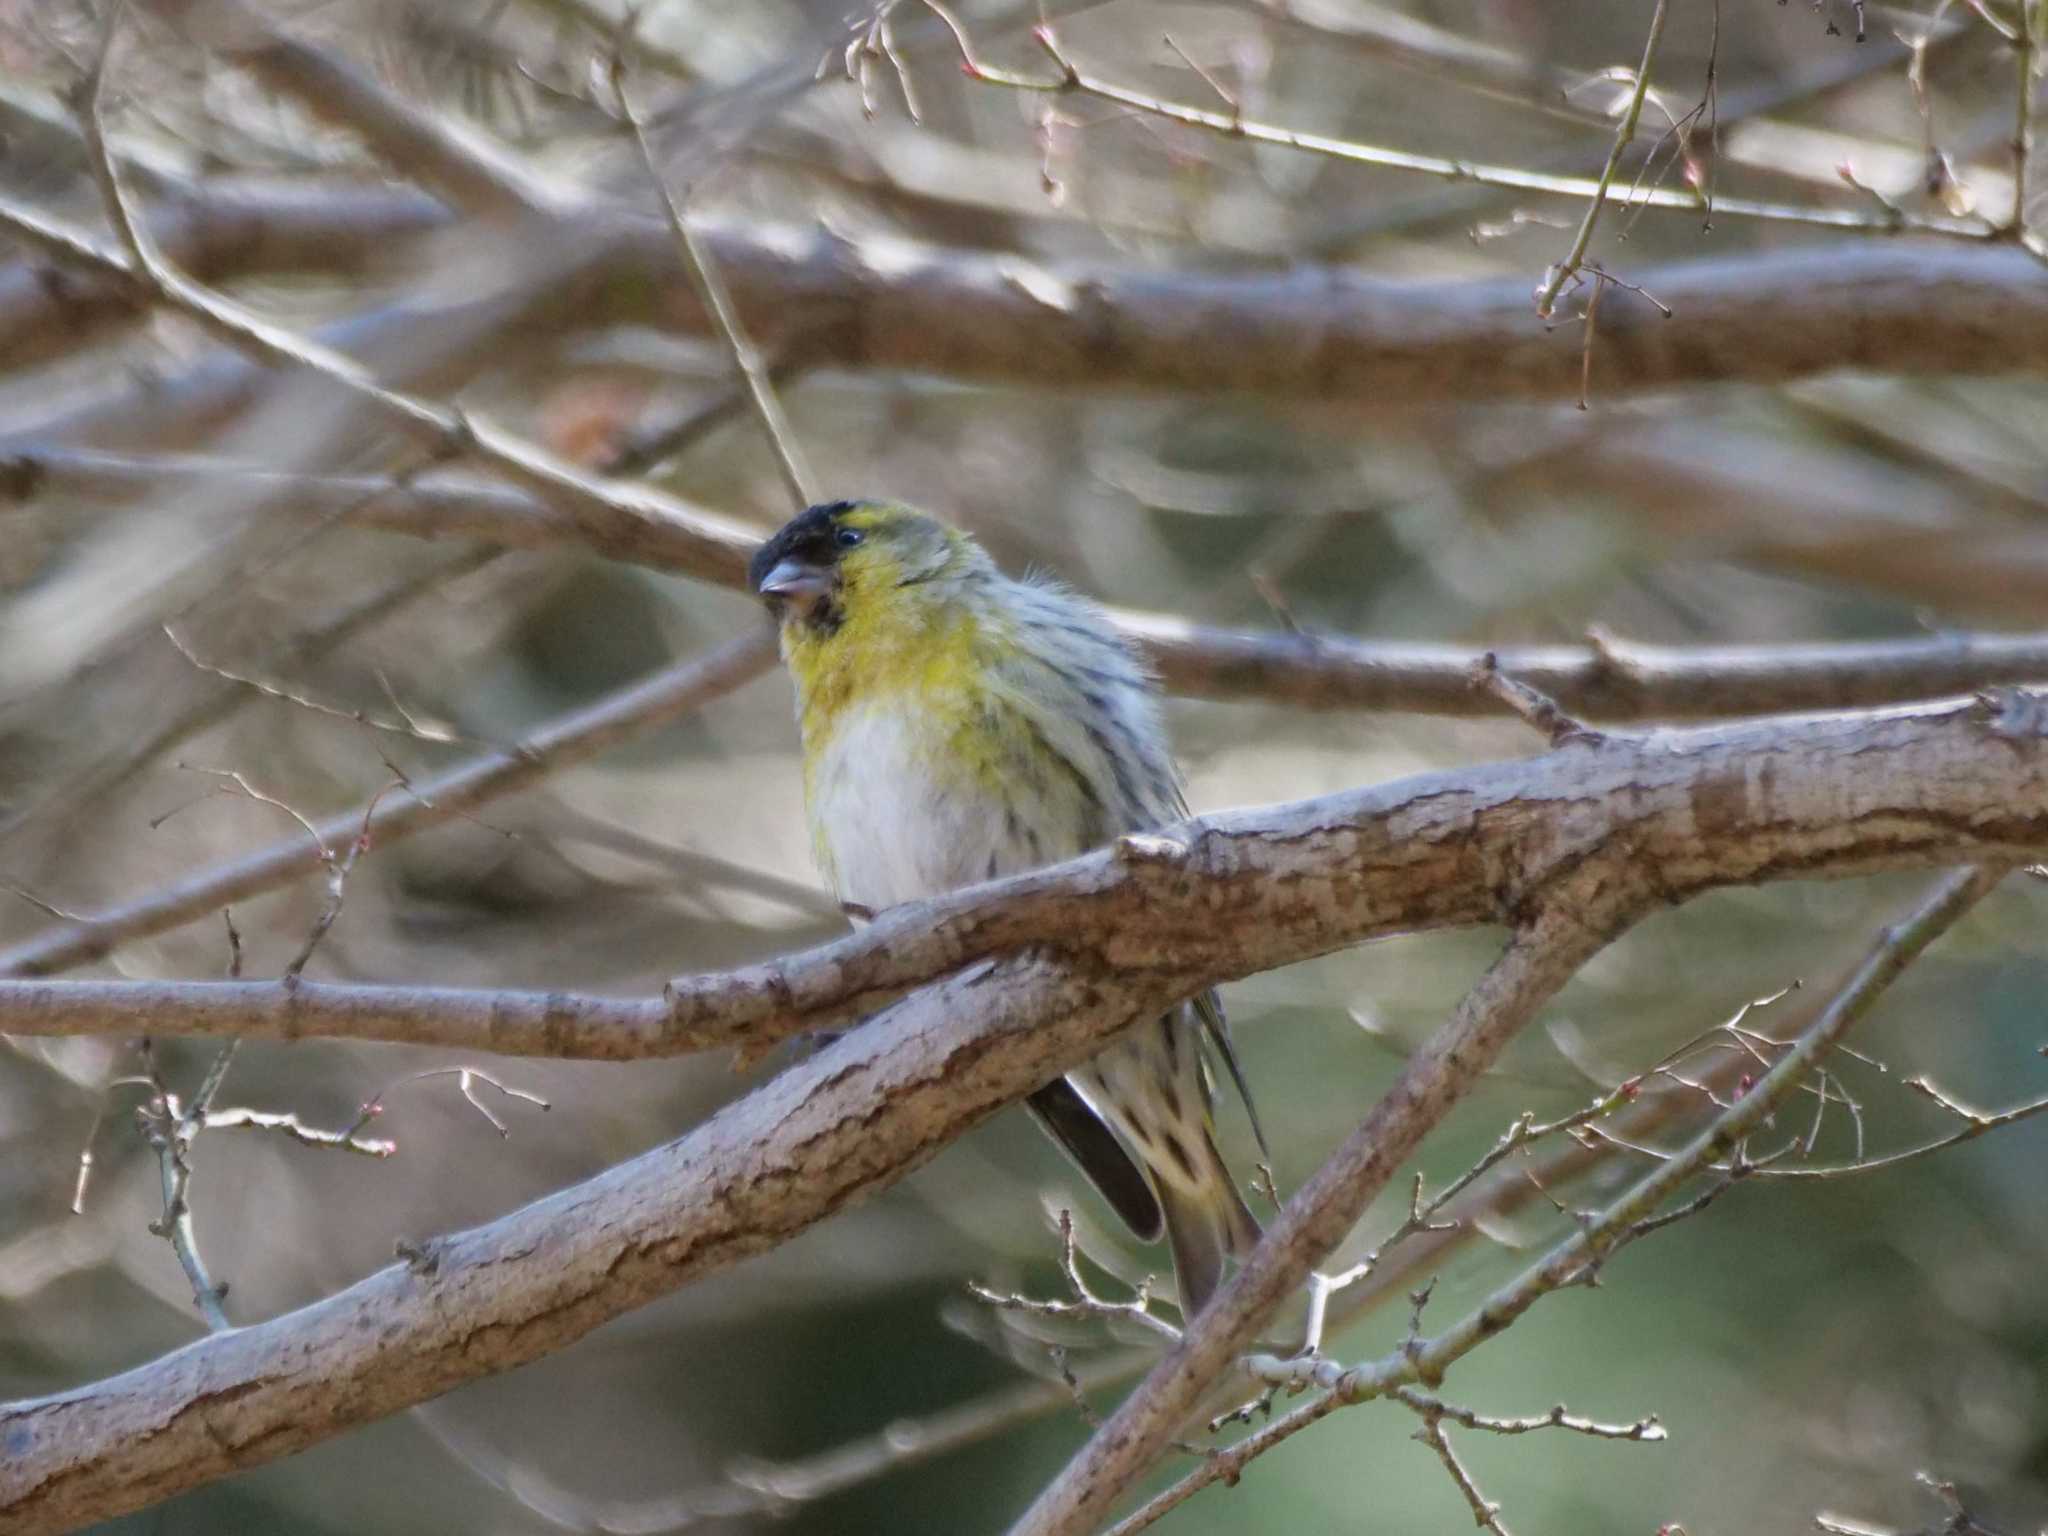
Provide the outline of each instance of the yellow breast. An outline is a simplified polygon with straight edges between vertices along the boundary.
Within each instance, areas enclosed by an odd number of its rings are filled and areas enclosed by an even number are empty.
[[[898,699],[908,700],[921,712],[935,715],[967,709],[982,682],[978,652],[988,639],[980,622],[963,607],[896,601],[853,605],[838,629],[827,637],[796,624],[784,627],[783,654],[798,693],[799,719],[808,756],[828,743],[838,723],[850,709]]]

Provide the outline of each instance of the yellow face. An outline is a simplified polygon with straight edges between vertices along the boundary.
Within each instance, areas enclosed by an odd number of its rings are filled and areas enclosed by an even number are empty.
[[[797,689],[800,721],[808,752],[828,741],[849,707],[889,698],[914,697],[928,722],[946,701],[966,698],[978,665],[975,650],[988,618],[967,592],[975,576],[995,574],[993,565],[970,537],[899,504],[863,500],[816,506],[793,520],[763,545],[750,566],[750,580],[780,622],[783,657]]]

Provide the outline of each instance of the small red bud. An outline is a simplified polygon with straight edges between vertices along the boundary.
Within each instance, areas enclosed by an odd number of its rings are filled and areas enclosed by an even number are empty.
[[[1754,1086],[1755,1080],[1751,1074],[1745,1072],[1738,1080],[1733,1097],[1738,1100],[1744,1097]]]
[[[1627,1079],[1619,1086],[1619,1090],[1624,1099],[1632,1102],[1636,1100],[1639,1095],[1642,1083],[1640,1076]]]

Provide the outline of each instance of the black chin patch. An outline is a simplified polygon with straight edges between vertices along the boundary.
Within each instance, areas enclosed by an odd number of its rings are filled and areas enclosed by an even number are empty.
[[[837,633],[845,621],[844,609],[836,596],[828,597],[816,604],[806,613],[801,621],[807,630],[822,638],[829,638]]]

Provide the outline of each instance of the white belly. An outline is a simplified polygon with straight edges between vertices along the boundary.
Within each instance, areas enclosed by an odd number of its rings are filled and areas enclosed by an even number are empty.
[[[960,772],[941,769],[945,750],[931,739],[929,722],[902,707],[869,704],[841,719],[814,766],[810,784],[810,818],[822,870],[841,900],[877,910],[1023,869],[1080,850],[1062,847],[1034,853],[1002,787],[977,783]]]

